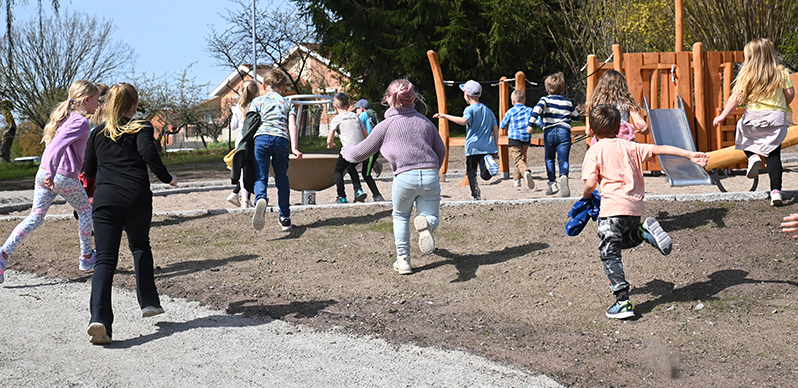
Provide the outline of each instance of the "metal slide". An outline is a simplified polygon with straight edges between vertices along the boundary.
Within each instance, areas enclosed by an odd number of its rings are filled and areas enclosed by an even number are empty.
[[[648,101],[644,96],[644,104],[649,120],[651,132],[656,145],[668,145],[696,152],[690,128],[681,97],[677,95],[677,109],[649,109]],[[668,178],[669,186],[712,185],[713,181],[703,168],[684,158],[665,155],[659,155],[659,161]]]

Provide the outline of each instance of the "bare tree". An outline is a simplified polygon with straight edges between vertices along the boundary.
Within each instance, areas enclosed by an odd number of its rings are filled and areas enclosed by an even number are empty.
[[[0,48],[0,79],[5,81],[0,87],[0,99],[10,101],[13,111],[42,128],[46,125],[51,111],[57,103],[66,99],[69,85],[77,79],[97,80],[108,79],[128,69],[132,63],[134,56],[132,49],[127,45],[111,38],[115,28],[112,22],[79,13],[68,13],[59,17],[45,18],[41,21],[33,20],[16,25],[12,33],[16,42],[11,52],[5,47]],[[0,151],[10,149],[13,136],[7,136],[0,147]]]
[[[314,35],[312,24],[308,17],[292,10],[285,10],[270,4],[264,4],[256,13],[256,42],[257,54],[268,66],[275,65],[285,71],[289,76],[293,89],[298,93],[310,92],[312,87],[307,82],[311,52],[299,50],[296,53],[298,60],[287,64],[284,56],[293,48],[311,45]],[[236,8],[227,10],[227,15],[220,15],[227,25],[226,30],[218,31],[212,27],[210,35],[206,37],[207,51],[215,58],[220,66],[236,69],[243,64],[252,64],[252,11],[251,2],[243,0],[235,0]],[[240,74],[243,80],[244,74]]]

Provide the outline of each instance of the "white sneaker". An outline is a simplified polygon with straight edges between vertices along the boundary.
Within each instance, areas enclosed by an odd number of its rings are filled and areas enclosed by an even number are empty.
[[[559,179],[559,183],[560,193],[561,197],[570,197],[569,179],[568,176],[562,175],[561,175]]]
[[[409,257],[398,257],[394,263],[393,262],[393,267],[398,273],[403,275],[408,274],[412,274],[413,272],[412,268],[410,264],[410,260]]]
[[[532,176],[531,171],[528,170],[524,172],[524,178],[526,181],[527,185],[530,190],[534,190],[535,186],[535,183]]]
[[[778,190],[772,190],[770,194],[771,202],[771,206],[781,206],[783,202],[781,192]]]
[[[431,230],[429,230],[429,223],[427,219],[423,216],[419,215],[414,220],[414,225],[419,234],[419,239],[418,243],[422,254],[429,254],[433,252],[435,248],[435,244],[433,235]]]
[[[552,195],[558,192],[560,190],[559,189],[556,182],[554,181],[549,181],[548,184],[548,188],[545,194],[548,195]]]
[[[746,176],[750,179],[756,178],[759,173],[759,170],[762,164],[762,161],[759,155],[753,153],[748,159],[748,164]]]
[[[227,196],[226,200],[237,207],[240,207],[241,205],[239,198],[239,195],[235,193],[231,193]]]
[[[105,325],[101,323],[97,322],[92,322],[88,327],[87,332],[91,337],[90,342],[94,344],[109,344],[112,342],[111,338],[107,333]]]
[[[513,182],[514,187],[521,187],[521,180],[519,179],[514,179],[514,184]]]
[[[262,230],[265,225],[265,213],[267,209],[268,205],[266,198],[261,198],[256,201],[255,211],[252,219],[252,223],[253,229],[258,230]]]
[[[162,314],[165,312],[163,308],[154,306],[146,306],[141,310],[142,312],[142,317],[146,317],[144,318],[151,317],[157,315]]]
[[[484,158],[485,164],[491,176],[492,175],[493,176],[497,175],[499,171],[499,167],[494,159],[492,155],[489,154],[484,156]]]

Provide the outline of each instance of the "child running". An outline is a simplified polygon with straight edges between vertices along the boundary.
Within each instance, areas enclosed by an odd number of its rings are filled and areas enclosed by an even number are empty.
[[[602,104],[614,105],[619,111],[621,115],[621,125],[617,138],[632,141],[634,141],[637,133],[644,135],[649,134],[649,128],[646,122],[640,114],[641,109],[634,99],[630,92],[624,75],[616,70],[606,70],[599,80],[593,93],[585,105],[585,115],[589,116],[590,111],[597,105]],[[598,139],[593,135],[589,121],[586,124],[586,132],[587,136],[594,136],[591,140],[590,146],[594,145]],[[633,124],[629,122],[631,117]]]
[[[600,241],[599,253],[610,288],[615,295],[617,301],[606,310],[606,317],[620,319],[629,318],[635,315],[633,306],[629,299],[629,285],[626,281],[621,256],[621,250],[634,247],[646,240],[664,255],[670,254],[672,244],[671,239],[654,218],[649,216],[641,225],[640,218],[644,210],[644,187],[642,163],[659,155],[669,155],[687,158],[697,165],[705,166],[707,162],[707,155],[699,152],[693,152],[670,146],[659,146],[651,144],[642,144],[616,138],[620,128],[621,116],[617,108],[613,105],[596,105],[591,111],[589,117],[594,133],[600,140],[586,152],[582,168],[582,178],[585,183],[582,198],[591,199],[593,191],[600,185],[601,201],[597,230]]]
[[[458,85],[464,93],[464,99],[470,105],[464,109],[462,117],[441,113],[434,114],[433,118],[443,118],[459,125],[466,126],[465,152],[466,156],[466,172],[472,196],[475,201],[482,199],[476,176],[477,167],[479,167],[481,178],[486,181],[498,172],[498,167],[494,158],[498,157],[498,127],[495,115],[487,106],[479,101],[482,90],[481,84],[473,80],[469,80],[464,84]]]
[[[86,271],[94,268],[95,258],[92,248],[92,227],[91,206],[87,194],[78,178],[83,165],[87,141],[91,129],[87,117],[95,112],[99,104],[99,91],[93,83],[83,80],[72,82],[68,92],[68,99],[62,102],[54,109],[44,130],[43,140],[46,144],[39,169],[36,175],[33,202],[30,215],[17,225],[0,249],[0,283],[4,282],[4,273],[9,258],[27,235],[41,225],[50,206],[57,195],[61,195],[76,211],[79,218],[78,223],[80,246],[79,269]]]
[[[331,150],[335,145],[334,139],[337,132],[338,133],[343,147],[350,145],[356,145],[366,138],[367,134],[366,130],[355,113],[349,110],[349,96],[345,93],[336,93],[333,99],[333,105],[337,115],[330,121],[330,131],[327,140],[327,148]],[[337,191],[336,203],[347,203],[343,174],[345,170],[349,174],[354,190],[354,202],[363,202],[368,195],[363,191],[357,174],[356,163],[351,163],[339,155],[334,168],[334,172]],[[368,176],[372,185],[376,186],[372,178]],[[364,179],[368,177],[364,174]]]
[[[532,133],[533,125],[542,117],[544,136],[544,156],[548,181],[548,188],[545,195],[553,195],[559,191],[562,197],[570,197],[570,190],[568,182],[569,177],[569,160],[571,145],[571,119],[578,117],[578,112],[574,107],[571,101],[562,95],[565,90],[565,82],[563,73],[559,72],[548,76],[544,80],[545,89],[548,95],[541,98],[533,109],[527,129],[527,133]],[[555,157],[559,163],[559,188],[556,180]]]
[[[232,115],[230,125],[230,131],[239,130],[234,145],[237,149],[242,140],[245,131],[243,124],[246,113],[249,109],[251,103],[254,98],[258,97],[260,91],[256,82],[250,80],[243,82],[237,105],[231,107]],[[241,176],[244,182],[237,182],[234,187],[233,191],[227,196],[227,201],[236,206],[242,208],[247,208],[251,207],[250,194],[246,187],[250,186],[254,176],[252,167],[244,163],[241,169]],[[242,186],[244,187],[243,194],[241,194]]]
[[[442,166],[446,151],[442,140],[434,124],[415,109],[415,101],[423,102],[411,82],[406,79],[397,79],[388,86],[382,101],[390,107],[385,114],[385,120],[378,124],[364,141],[356,145],[350,145],[343,148],[341,154],[347,160],[354,163],[362,161],[379,151],[390,163],[394,176],[392,191],[393,215],[393,227],[397,252],[397,258],[392,267],[400,274],[409,274],[413,272],[410,261],[409,225],[414,203],[418,211],[413,224],[419,235],[418,244],[422,254],[432,253],[435,248],[433,232],[439,225],[439,217],[441,194],[438,170]]]
[[[792,112],[789,106],[795,96],[795,92],[787,70],[779,62],[773,45],[768,39],[756,38],[744,46],[744,62],[735,80],[735,85],[722,113],[713,119],[713,126],[718,127],[738,105],[745,105],[746,111],[737,123],[735,134],[735,149],[744,151],[748,158],[747,177],[752,179],[757,176],[764,156],[767,163],[767,169],[770,182],[770,201],[772,206],[780,206],[782,202],[782,179],[781,144],[785,138],[791,121]]]
[[[372,193],[374,202],[380,202],[385,201],[373,179],[370,179],[371,172],[373,171],[376,177],[380,177],[382,170],[382,164],[376,160],[380,156],[379,152],[370,157],[362,163],[362,168],[361,172],[363,177]],[[356,101],[355,108],[355,112],[363,125],[366,129],[367,134],[371,134],[372,130],[380,121],[375,111],[371,109],[368,101],[364,99]],[[369,179],[365,179],[368,175]]]
[[[255,210],[252,221],[252,225],[255,230],[262,230],[265,225],[265,213],[268,207],[267,188],[270,164],[273,171],[274,180],[278,191],[279,223],[283,231],[291,230],[292,226],[290,215],[290,186],[287,173],[289,165],[289,154],[293,154],[298,159],[302,159],[302,154],[297,148],[297,137],[296,114],[294,106],[282,96],[285,92],[289,78],[281,69],[269,69],[263,76],[264,94],[254,99],[251,104],[249,110],[257,113],[262,121],[254,136],[254,164],[255,180],[254,187],[256,198]]]
[[[121,238],[124,230],[132,254],[136,278],[137,297],[143,318],[163,313],[154,279],[154,265],[149,236],[152,213],[152,195],[147,167],[163,182],[175,187],[178,181],[163,165],[155,144],[153,125],[147,121],[133,119],[139,102],[137,90],[131,84],[121,83],[112,86],[108,91],[106,105],[106,122],[92,131],[86,152],[85,171],[88,177],[97,178],[92,212],[97,246],[97,258],[92,283],[90,302],[91,319],[88,329],[91,344],[111,344],[114,315],[112,309],[112,286],[114,273],[118,263]]]
[[[511,93],[511,100],[514,105],[505,114],[500,126],[503,129],[508,129],[508,146],[511,158],[514,160],[515,168],[513,176],[515,187],[520,187],[522,178],[524,179],[529,189],[533,191],[535,184],[531,172],[526,163],[527,157],[527,152],[530,145],[531,135],[526,129],[531,117],[532,109],[524,104],[526,99],[523,90],[517,89]]]

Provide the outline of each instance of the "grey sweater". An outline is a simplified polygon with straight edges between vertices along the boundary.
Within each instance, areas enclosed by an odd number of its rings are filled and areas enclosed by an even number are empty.
[[[385,113],[385,120],[379,123],[365,140],[356,145],[350,145],[343,148],[341,154],[348,162],[355,163],[363,161],[372,155],[379,151],[389,162],[394,175],[410,170],[431,168],[438,169],[442,166],[446,151],[444,144],[434,124],[423,115],[419,113],[412,107],[403,107],[398,110],[391,108]]]

